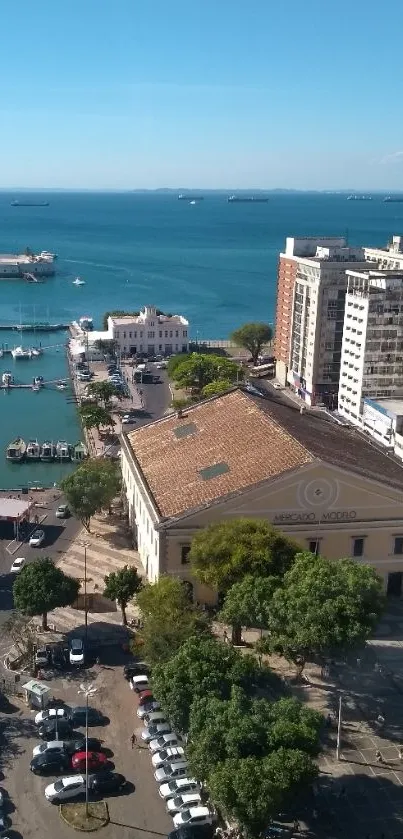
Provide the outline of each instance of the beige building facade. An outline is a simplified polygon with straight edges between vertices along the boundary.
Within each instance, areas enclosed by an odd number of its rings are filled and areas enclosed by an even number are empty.
[[[238,389],[190,408],[184,417],[170,416],[125,435],[122,442],[122,470],[129,514],[143,565],[151,582],[164,573],[175,575],[190,584],[195,600],[214,603],[217,595],[192,578],[188,555],[192,538],[198,530],[214,522],[239,517],[265,518],[300,544],[302,549],[320,553],[330,559],[350,557],[376,568],[389,595],[400,596],[403,591],[403,467],[353,429],[337,426],[313,412],[301,412],[283,396],[275,400],[263,400]]]

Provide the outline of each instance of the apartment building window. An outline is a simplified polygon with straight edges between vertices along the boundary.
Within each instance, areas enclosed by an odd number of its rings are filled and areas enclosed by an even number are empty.
[[[175,332],[175,337],[178,337],[179,335],[179,333],[177,329]]]
[[[160,329],[159,334],[159,338],[162,338],[163,337],[163,333]]]
[[[168,331],[165,331],[165,338],[169,337],[168,336]]]
[[[181,565],[188,564],[190,560],[189,559],[190,545],[184,545],[182,546],[181,547]]]
[[[353,556],[356,557],[360,557],[364,555],[364,538],[362,537],[358,537],[353,539]]]
[[[395,555],[399,555],[403,554],[403,536],[396,536],[394,540],[394,553]]]
[[[126,336],[126,331],[124,331],[123,333],[123,337],[125,340]]]
[[[132,337],[132,333],[133,332],[129,331],[129,336],[130,340]]]
[[[183,337],[187,337],[187,330],[183,330]]]
[[[309,551],[317,556],[319,555],[320,551],[320,542],[319,538],[314,540],[308,540],[308,547]]]

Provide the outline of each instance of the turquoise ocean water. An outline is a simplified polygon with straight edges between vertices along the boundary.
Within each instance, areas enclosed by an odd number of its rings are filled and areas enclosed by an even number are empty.
[[[347,202],[345,196],[305,194],[271,195],[268,204],[228,204],[224,195],[214,195],[195,205],[178,201],[175,194],[142,194],[48,193],[49,207],[11,207],[13,197],[44,200],[44,194],[28,196],[0,193],[0,252],[16,252],[28,246],[36,251],[47,250],[58,253],[57,276],[37,285],[16,281],[0,281],[0,323],[12,323],[27,320],[69,321],[86,314],[92,316],[99,328],[104,311],[113,308],[137,309],[149,302],[164,310],[184,314],[191,322],[191,336],[198,339],[227,338],[231,330],[248,320],[272,320],[274,315],[277,260],[287,235],[304,236],[347,235],[351,244],[384,245],[392,233],[403,233],[403,204],[384,204],[379,196],[368,202]],[[36,480],[48,483],[59,480],[63,469],[56,464],[14,465],[4,461],[4,448],[13,436],[76,440],[79,436],[79,427],[68,392],[44,391],[37,393],[20,391],[0,396],[0,487],[20,486]],[[65,332],[52,335],[24,336],[23,342],[33,344],[41,340],[46,350],[40,359],[25,362],[0,359],[0,372],[10,368],[18,380],[30,382],[38,374],[50,379],[66,375],[64,350]],[[13,346],[21,341],[16,333],[0,333],[0,342]],[[78,274],[87,282],[78,288],[71,283]]]

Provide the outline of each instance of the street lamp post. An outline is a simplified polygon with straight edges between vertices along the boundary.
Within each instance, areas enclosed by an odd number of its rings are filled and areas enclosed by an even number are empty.
[[[85,695],[86,701],[86,715],[85,738],[85,750],[86,754],[85,769],[85,815],[88,819],[88,698],[96,693],[97,689],[92,683],[87,683],[89,684],[82,683],[79,688],[78,693],[79,694]]]

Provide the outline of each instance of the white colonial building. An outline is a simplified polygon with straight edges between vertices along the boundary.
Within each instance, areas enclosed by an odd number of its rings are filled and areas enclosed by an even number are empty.
[[[120,317],[108,317],[108,336],[116,342],[122,355],[169,355],[173,353],[187,352],[189,348],[189,322],[182,315],[172,315],[158,314],[156,308],[152,306],[145,306],[137,316],[131,315]]]

